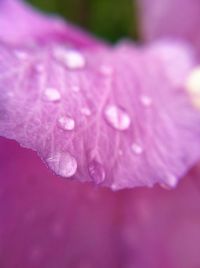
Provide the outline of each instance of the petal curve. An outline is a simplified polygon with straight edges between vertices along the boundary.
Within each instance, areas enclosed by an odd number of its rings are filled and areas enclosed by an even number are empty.
[[[82,181],[90,181],[110,187],[114,190],[137,186],[151,186],[155,183],[166,184],[174,188],[178,180],[199,158],[200,114],[191,104],[187,94],[180,85],[175,84],[167,74],[166,64],[161,55],[152,53],[152,49],[138,49],[128,45],[120,45],[115,48],[100,49],[93,53],[86,50],[77,50],[56,44],[50,45],[20,48],[7,47],[2,44],[0,48],[0,67],[1,71],[0,86],[0,99],[1,107],[0,134],[5,137],[16,140],[23,146],[37,151],[41,157],[56,174],[65,177],[73,177]],[[184,68],[184,72],[175,76],[187,73]],[[192,68],[193,62],[188,63]]]

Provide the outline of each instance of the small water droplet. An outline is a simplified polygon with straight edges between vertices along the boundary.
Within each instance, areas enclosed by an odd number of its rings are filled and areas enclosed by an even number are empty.
[[[102,65],[101,64],[100,69],[101,74],[108,76],[111,76],[113,73],[113,68],[111,66],[107,65]]]
[[[126,111],[121,108],[114,105],[110,105],[106,107],[105,112],[105,118],[108,123],[114,128],[117,130],[121,130],[122,131],[128,129],[130,126],[131,121],[130,117]]]
[[[86,116],[90,116],[91,114],[91,110],[89,108],[85,107],[84,107],[82,108],[81,109],[81,113]]]
[[[88,167],[89,173],[91,177],[94,181],[94,182],[98,184],[102,183],[105,179],[106,175],[105,170],[102,164],[101,164],[95,160],[93,160],[89,163]]]
[[[136,154],[138,154],[138,155],[143,153],[143,149],[139,144],[135,143],[134,142],[131,146],[132,151]]]
[[[62,47],[57,47],[54,51],[54,57],[65,65],[67,68],[72,69],[80,69],[85,67],[86,62],[85,58],[82,53],[79,52],[79,51],[68,48]]]
[[[141,103],[145,106],[147,107],[151,106],[152,102],[152,100],[149,96],[145,95],[142,95],[140,101],[141,99]]]
[[[59,101],[61,98],[60,92],[55,88],[48,87],[50,88],[46,88],[43,95],[43,99],[47,101],[54,102]]]
[[[76,173],[77,169],[77,162],[76,160],[70,153],[66,152],[60,152],[49,155],[51,156],[47,159],[47,163],[48,165],[56,174],[67,178],[72,176]]]
[[[80,91],[80,87],[77,85],[73,85],[72,87],[72,91],[76,93],[78,93]]]
[[[19,59],[22,60],[26,60],[28,57],[28,53],[25,51],[21,49],[16,49],[14,52],[15,56]]]
[[[37,65],[36,63],[35,70],[39,73],[44,72],[44,65],[40,63],[38,63]]]
[[[58,120],[58,126],[64,130],[69,130],[67,131],[74,130],[75,126],[75,121],[72,117],[66,116],[61,116]]]
[[[160,184],[160,185],[162,188],[170,190],[171,189],[175,188],[177,185],[178,181],[177,177],[172,174],[168,174],[166,177],[166,178],[165,182],[161,183]]]

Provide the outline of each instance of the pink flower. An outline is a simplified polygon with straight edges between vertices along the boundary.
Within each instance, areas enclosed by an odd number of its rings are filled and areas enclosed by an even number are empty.
[[[127,41],[112,47],[102,41],[97,40],[57,18],[43,16],[14,0],[2,0],[0,6],[0,132],[2,137],[0,141],[0,267],[5,268],[104,267],[172,268],[185,267],[198,267],[200,263],[198,250],[200,238],[199,224],[200,216],[198,177],[200,173],[198,165],[176,186],[178,182],[200,159],[200,114],[198,98],[193,92],[197,70],[193,71],[197,63],[195,48],[184,42],[175,40],[167,41],[159,40],[148,45],[139,47]],[[136,186],[147,186],[155,188],[126,189]],[[163,188],[177,188],[168,191],[155,184],[160,184]]]

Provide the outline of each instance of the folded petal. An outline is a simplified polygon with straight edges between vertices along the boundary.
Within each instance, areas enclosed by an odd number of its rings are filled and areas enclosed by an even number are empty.
[[[37,42],[38,43],[48,43],[52,42],[61,41],[70,45],[81,47],[88,47],[101,46],[103,42],[93,39],[89,34],[85,33],[76,27],[71,25],[65,22],[61,19],[57,17],[53,16],[47,16],[43,15],[36,11],[30,8],[28,5],[22,4],[22,1],[18,0],[0,0],[0,39],[5,42],[8,42],[14,44],[20,44],[29,43],[33,45]]]
[[[200,143],[200,114],[198,109],[194,108],[187,93],[182,84],[182,79],[193,66],[193,60],[184,50],[182,46],[178,47],[179,56],[183,63],[175,71],[170,73],[168,68],[169,62],[172,66],[177,60],[176,54],[168,45],[162,49],[144,48],[139,49],[127,44],[122,44],[114,48],[98,49],[94,52],[83,49],[74,49],[62,46],[58,43],[40,46],[10,47],[0,44],[0,68],[1,72],[0,83],[0,134],[5,137],[16,140],[23,146],[35,150],[50,168],[58,175],[68,178],[73,178],[83,181],[90,181],[117,189],[144,185],[151,186],[155,183],[166,184],[173,188],[179,179],[200,157],[199,147]],[[169,55],[167,61],[163,55]]]
[[[137,0],[138,3],[139,17],[141,21],[141,33],[143,37],[147,40],[153,40],[161,37],[165,37],[181,39],[185,40],[193,45],[197,50],[200,54],[200,26],[199,28],[200,20],[200,1],[196,0]]]
[[[89,185],[59,180],[44,166],[34,152],[20,147],[16,142],[5,140],[1,138],[0,144],[0,259],[2,268],[14,268],[19,267],[34,268],[64,268],[68,267],[75,268],[85,267],[90,268],[126,268],[131,267],[144,268],[200,267],[199,249],[200,245],[200,200],[199,187],[200,169],[193,170],[180,184],[174,191],[167,191],[158,187],[151,189],[137,189],[114,192],[107,189],[99,188],[95,189]]]

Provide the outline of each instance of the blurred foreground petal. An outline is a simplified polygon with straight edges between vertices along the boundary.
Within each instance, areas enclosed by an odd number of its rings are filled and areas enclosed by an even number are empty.
[[[42,44],[47,43],[59,41],[65,42],[66,44],[75,46],[80,47],[89,47],[100,46],[101,43],[82,31],[77,27],[73,26],[61,19],[57,17],[53,16],[46,16],[37,12],[29,6],[22,3],[24,1],[16,0],[0,0],[0,39],[5,42],[8,42],[14,44],[21,44],[28,43],[31,45],[38,43]]]
[[[102,188],[95,189],[87,184],[80,184],[59,180],[46,169],[34,152],[19,147],[16,142],[0,139],[0,219],[0,262],[2,268],[11,268],[22,267],[31,268],[35,267],[40,268],[86,268],[128,268],[132,267],[143,268],[177,268],[200,267],[199,249],[200,245],[200,205],[199,183],[200,173],[198,169],[192,171],[188,177],[184,179],[174,191],[167,191],[157,187],[153,189],[144,189],[124,190],[116,193]]]
[[[137,0],[138,4],[139,13],[139,17],[141,21],[141,34],[145,40],[153,40],[158,38],[165,37],[185,40],[193,45],[197,50],[200,56],[200,1],[198,0]]]

